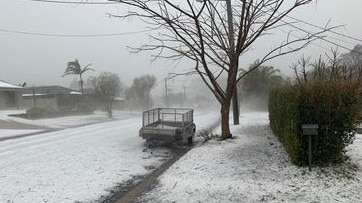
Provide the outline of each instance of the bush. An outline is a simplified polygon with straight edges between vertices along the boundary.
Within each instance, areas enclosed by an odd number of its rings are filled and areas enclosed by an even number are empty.
[[[352,142],[356,130],[358,113],[361,106],[361,99],[358,93],[358,86],[344,81],[327,82],[322,82],[308,83],[285,87],[281,87],[272,91],[269,98],[269,102],[270,124],[273,131],[278,137],[283,144],[292,162],[297,165],[306,165],[308,158],[308,143],[306,138],[302,136],[301,129],[302,124],[319,124],[318,135],[313,138],[313,160],[314,164],[322,165],[330,163],[343,162],[346,146]]]
[[[85,114],[90,114],[94,113],[95,109],[94,105],[95,107],[95,105],[89,102],[87,104],[85,101],[81,101],[83,102],[80,102],[76,110],[76,113]]]
[[[30,118],[40,118],[44,116],[45,114],[45,110],[41,108],[36,107],[32,107],[27,110],[26,111],[27,117]]]
[[[45,117],[49,118],[50,117],[55,117],[59,116],[59,112],[56,109],[52,108],[47,108],[31,107],[26,112],[27,117],[33,119],[45,118]]]
[[[297,135],[299,134],[299,115],[298,106],[299,92],[295,86],[282,86],[270,92],[268,106],[269,104],[269,115],[270,125],[274,133],[278,138],[285,148],[292,162],[297,165],[301,165],[300,160],[302,160],[302,151],[301,141]]]

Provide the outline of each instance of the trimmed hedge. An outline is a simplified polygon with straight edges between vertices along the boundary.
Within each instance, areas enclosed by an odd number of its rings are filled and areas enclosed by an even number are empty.
[[[319,165],[342,162],[345,157],[346,146],[352,142],[356,130],[358,113],[361,107],[361,99],[359,93],[359,88],[357,85],[343,81],[324,82],[320,82],[299,84],[292,86],[287,86],[279,87],[271,92],[269,98],[269,109],[270,125],[274,133],[279,139],[284,146],[292,162],[297,165],[306,165],[308,162],[308,143],[306,137],[302,137],[301,124],[319,124],[318,136],[313,137],[313,163]]]

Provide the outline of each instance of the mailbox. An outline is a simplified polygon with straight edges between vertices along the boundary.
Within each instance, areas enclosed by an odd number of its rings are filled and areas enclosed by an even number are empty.
[[[312,161],[312,136],[314,136],[318,135],[318,125],[316,124],[303,124],[302,127],[302,133],[304,136],[308,136],[308,159],[309,171],[311,171]]]
[[[316,124],[303,124],[302,127],[303,135],[318,135],[318,125]]]

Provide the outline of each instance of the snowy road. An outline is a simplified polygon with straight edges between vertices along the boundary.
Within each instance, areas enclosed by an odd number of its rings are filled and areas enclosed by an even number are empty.
[[[119,183],[130,179],[134,176],[150,173],[148,166],[158,167],[170,156],[168,150],[159,150],[152,152],[142,152],[144,141],[138,137],[138,131],[141,125],[140,117],[135,117],[126,119],[58,131],[39,135],[0,142],[0,202],[77,202],[87,202],[96,200],[103,195],[107,195],[107,190]],[[219,117],[216,112],[199,114],[196,113],[195,122],[199,130],[206,128],[216,121]]]

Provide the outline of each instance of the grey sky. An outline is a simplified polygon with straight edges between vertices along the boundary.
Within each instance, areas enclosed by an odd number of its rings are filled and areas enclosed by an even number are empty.
[[[61,78],[67,62],[77,58],[82,66],[92,62],[92,67],[98,72],[91,72],[85,76],[95,75],[102,71],[110,71],[118,74],[126,85],[130,85],[133,79],[142,74],[151,73],[160,78],[159,84],[163,82],[162,78],[166,76],[168,72],[175,72],[181,69],[185,69],[186,64],[176,64],[172,62],[160,61],[150,65],[150,53],[130,54],[126,46],[135,46],[147,43],[149,39],[145,33],[141,33],[118,36],[104,37],[72,37],[50,37],[20,34],[5,32],[0,30],[0,79],[16,84],[24,82],[36,85],[61,85],[67,87],[74,78],[73,76]],[[144,30],[145,25],[129,20],[121,20],[107,17],[106,13],[117,13],[123,10],[120,5],[86,5],[62,4],[35,2],[27,0],[0,0],[0,29],[40,33],[65,34],[92,34],[125,33]],[[313,3],[300,9],[292,15],[303,20],[323,27],[330,20],[330,25],[346,25],[337,31],[358,38],[362,38],[361,14],[362,0],[319,0],[317,4]],[[288,66],[302,55],[309,56],[315,56],[323,53],[336,46],[323,42],[316,42],[306,49],[293,55],[275,60],[268,63],[286,72],[290,71]],[[268,49],[276,42],[268,41],[262,41],[253,47],[253,51],[240,64],[246,66],[258,57],[258,51]],[[351,43],[335,41],[339,44],[352,48],[358,41],[343,39]],[[187,86],[188,78],[180,78],[181,84]],[[348,52],[340,47],[340,52]],[[342,38],[331,34],[335,38]],[[304,26],[308,30],[312,28]]]

